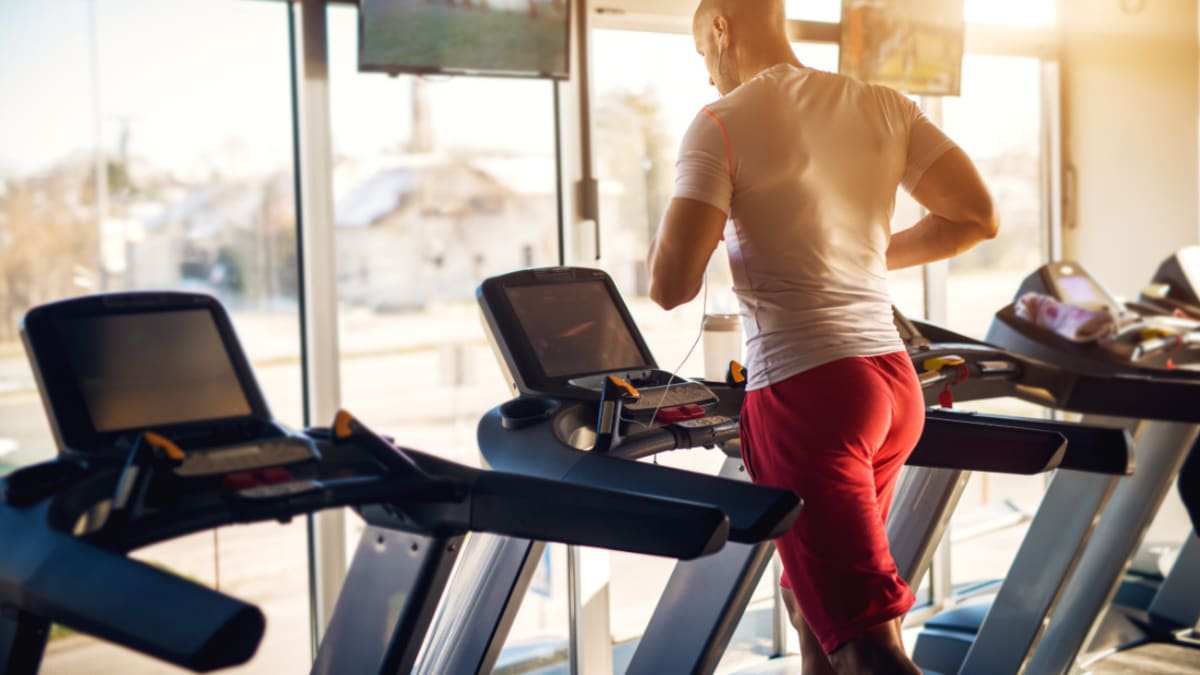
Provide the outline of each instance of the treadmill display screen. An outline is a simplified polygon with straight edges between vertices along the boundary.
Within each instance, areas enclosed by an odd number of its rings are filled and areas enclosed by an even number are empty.
[[[96,431],[103,432],[252,415],[252,410],[213,317],[209,310],[184,310],[167,312],[67,318],[58,323],[69,364]]]
[[[1058,283],[1064,294],[1063,300],[1071,304],[1080,305],[1086,305],[1107,304],[1106,299],[1102,296],[1102,292],[1085,276],[1064,276],[1057,279]]]
[[[549,378],[650,368],[604,283],[599,281],[579,282],[507,287],[505,291],[514,312],[542,369]]]

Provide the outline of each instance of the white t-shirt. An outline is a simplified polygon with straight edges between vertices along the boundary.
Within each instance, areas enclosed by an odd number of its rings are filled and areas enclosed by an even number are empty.
[[[891,89],[836,74],[781,63],[766,70],[700,112],[682,139],[675,196],[708,203],[731,216],[724,233],[747,340],[748,389],[762,388],[822,364],[845,357],[879,355],[904,349],[893,323],[892,304],[886,285],[886,254],[897,186],[911,191],[931,164],[955,145],[909,99]]]

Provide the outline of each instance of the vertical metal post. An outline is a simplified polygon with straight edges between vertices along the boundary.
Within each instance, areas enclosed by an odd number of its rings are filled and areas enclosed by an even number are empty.
[[[567,573],[568,609],[568,662],[570,675],[579,675],[580,671],[579,656],[579,621],[578,616],[580,603],[579,565],[577,554],[578,546],[567,546],[567,557],[566,561]]]
[[[557,265],[566,266],[566,207],[563,187],[564,181],[564,166],[563,109],[560,83],[556,81],[551,83],[553,93],[555,144],[556,209],[557,215]]]
[[[318,424],[332,420],[340,405],[340,385],[332,179],[332,141],[329,93],[326,4],[323,0],[300,0],[300,39],[297,46],[300,75],[295,95],[298,99],[301,200],[302,223],[299,235],[305,263],[302,301],[305,307],[305,369],[308,406],[306,418]],[[331,617],[346,569],[346,537],[343,510],[332,510],[309,516],[310,550],[310,599],[315,641],[319,641]]]
[[[1063,182],[1061,93],[1060,68],[1057,61],[1042,61],[1041,66],[1041,129],[1042,215],[1044,231],[1046,236],[1044,254],[1046,261],[1063,260]]]
[[[97,282],[95,291],[104,292],[109,291],[104,255],[104,226],[108,210],[108,188],[107,163],[103,147],[101,93],[100,80],[99,31],[97,12],[97,0],[89,0],[88,7],[89,63],[92,104],[92,126],[94,149],[94,187],[95,193]]]
[[[594,163],[592,145],[591,68],[591,39],[588,0],[576,0],[576,33],[578,76],[577,84],[578,94],[580,179],[575,191],[577,217],[581,220],[591,222],[594,228],[594,260],[601,260],[601,245],[599,203],[599,184],[594,174]]]
[[[582,132],[585,124],[590,124],[590,117],[585,123],[581,111],[583,97],[580,88],[587,86],[587,71],[583,68],[581,48],[571,49],[569,80],[554,83],[556,110],[556,150],[559,156],[557,162],[560,172],[558,179],[558,201],[561,226],[559,234],[559,264],[570,264],[578,262],[582,258],[584,248],[580,231],[580,211],[578,187],[581,178]],[[583,2],[569,0],[571,5],[571,28],[573,36],[587,32],[587,8]]]
[[[611,628],[609,604],[609,551],[570,545],[568,549],[569,617],[571,631],[570,638],[570,672],[574,675],[610,675],[613,671]]]

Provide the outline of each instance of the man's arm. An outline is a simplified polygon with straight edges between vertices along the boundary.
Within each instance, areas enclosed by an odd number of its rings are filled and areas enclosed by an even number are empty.
[[[912,196],[930,212],[911,228],[893,234],[887,253],[887,269],[900,269],[948,258],[968,250],[980,242],[995,237],[998,231],[998,224],[991,197],[976,168],[965,152],[956,147],[949,150],[931,165],[912,191]]]
[[[712,205],[692,199],[676,197],[669,204],[655,240],[651,246],[647,261],[650,279],[650,298],[667,311],[691,300],[699,293],[707,264],[721,237],[727,218],[725,213]]]

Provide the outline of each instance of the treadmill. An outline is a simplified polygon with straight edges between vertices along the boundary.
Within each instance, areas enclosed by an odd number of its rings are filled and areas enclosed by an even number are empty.
[[[1164,574],[1137,569],[1136,561],[1122,583],[1088,647],[1088,653],[1102,658],[1088,657],[1087,666],[1094,673],[1115,673],[1145,668],[1148,664],[1175,672],[1200,672],[1200,611],[1197,607],[1200,590],[1200,502],[1200,453],[1194,445],[1180,470],[1177,482],[1178,494],[1187,512],[1191,527],[1170,569]],[[1142,290],[1137,303],[1128,305],[1145,316],[1160,315],[1200,322],[1200,247],[1190,246],[1177,251],[1161,263],[1149,284]],[[1167,348],[1172,357],[1188,347],[1187,334],[1174,335],[1175,344]]]
[[[1162,263],[1156,272],[1152,281],[1142,292],[1139,299],[1143,304],[1175,316],[1180,316],[1200,321],[1200,246],[1189,246],[1178,251]],[[1200,453],[1193,452],[1185,462],[1178,481],[1179,493],[1189,513],[1194,532],[1200,537]]]
[[[1116,476],[1131,474],[1133,467],[1130,435],[1124,428],[977,413],[952,407],[954,403],[997,398],[1016,398],[1042,404],[1057,400],[1070,401],[1076,392],[1109,385],[1107,380],[1075,376],[1047,363],[1036,361],[971,339],[935,325],[910,319],[894,308],[894,322],[920,380],[926,403],[926,433],[901,477],[887,525],[890,550],[901,576],[913,586],[923,579],[973,471],[1030,475],[1060,469]],[[1018,458],[1029,439],[1008,435],[1019,429],[1058,434],[1067,441],[1057,457],[1040,468]],[[950,640],[938,645],[937,658],[930,659],[925,652],[914,656],[926,673],[955,673],[970,643],[953,634]],[[1049,616],[1062,586],[1049,583],[1024,599],[1031,616]],[[1061,579],[1073,562],[1071,555],[1044,555],[1037,563],[1047,579]],[[788,657],[771,668],[755,668],[756,675],[788,672],[799,659]],[[980,611],[973,605],[943,613],[950,616]],[[919,645],[927,651],[933,631],[926,630]],[[957,438],[938,438],[949,429],[963,434]],[[1013,645],[1020,645],[1021,634],[1009,635]],[[930,462],[930,450],[943,455]]]
[[[28,675],[39,671],[51,623],[57,623],[200,673],[244,663],[254,655],[266,627],[263,613],[253,605],[126,557],[133,549],[194,532],[237,523],[281,520],[331,507],[354,506],[370,523],[348,579],[348,588],[362,590],[362,579],[372,575],[400,588],[398,593],[341,597],[313,672],[408,673],[462,538],[469,531],[492,532],[689,558],[717,551],[728,537],[728,517],[714,507],[465,467],[395,445],[343,411],[328,429],[290,430],[272,417],[223,307],[210,296],[182,293],[128,293],[80,298],[34,308],[22,322],[22,334],[60,450],[55,460],[19,469],[0,482],[0,674]]]
[[[948,525],[972,471],[1032,474],[1061,469],[1105,476],[1125,476],[1134,471],[1130,435],[1121,427],[985,414],[953,408],[954,403],[1001,398],[1014,398],[1044,405],[1072,401],[1078,392],[1111,386],[1106,379],[1074,376],[1051,364],[1024,357],[966,337],[930,323],[906,318],[897,308],[894,319],[921,383],[927,406],[927,424],[940,422],[981,423],[975,446],[995,433],[995,428],[1025,428],[1061,434],[1067,442],[1060,459],[1040,471],[1014,471],[1011,462],[1014,448],[999,444],[973,448],[974,461],[955,466],[949,457],[942,468],[910,466],[898,487],[887,529],[893,557],[906,578],[922,579]],[[1044,616],[1051,612],[1056,596],[1051,589],[1040,597],[1026,597],[1029,609]],[[1071,560],[1044,558],[1042,570],[1048,576],[1066,575]],[[987,463],[991,455],[1003,459]]]
[[[741,465],[737,421],[744,393],[744,377],[735,363],[727,382],[693,382],[659,370],[611,279],[603,271],[581,268],[547,268],[521,271],[486,280],[477,293],[488,331],[518,398],[488,411],[480,422],[478,434],[482,457],[493,468],[587,484],[615,481],[638,493],[689,499],[701,493],[730,515],[730,544],[714,556],[677,565],[626,673],[712,673],[723,655],[731,635],[773,553],[772,540],[793,522],[800,501],[790,493],[749,484]],[[538,542],[495,538],[468,543],[463,573],[453,581],[416,673],[490,673],[542,549]],[[1034,473],[1054,468],[1064,459],[1064,435],[1038,426],[1036,421],[1017,427],[991,424],[985,415],[971,418],[932,418],[911,463]],[[718,478],[632,461],[672,450],[716,446],[728,456]],[[662,404],[663,390],[683,384],[682,396]],[[919,576],[919,560],[909,574]],[[923,550],[914,556],[929,561]]]
[[[1082,653],[1094,636],[1130,560],[1172,480],[1197,439],[1200,393],[1200,382],[1184,368],[1167,368],[1172,359],[1186,365],[1187,350],[1168,353],[1176,342],[1163,340],[1162,325],[1130,313],[1076,263],[1047,264],[1025,280],[1016,297],[1032,291],[1052,296],[1060,301],[1111,312],[1121,323],[1117,337],[1097,344],[1078,344],[1016,316],[1013,304],[999,311],[988,334],[989,343],[1069,371],[1074,382],[1045,405],[1088,415],[1085,420],[1132,425],[1138,468],[1130,478],[1064,471],[1056,473],[1010,571],[992,604],[952,611],[928,621],[913,652],[917,664],[945,672],[984,673],[1063,673],[1083,667]],[[1029,595],[1046,592],[1048,585],[1056,595],[1052,615],[1029,612]],[[1044,567],[1048,555],[1068,555],[1067,576],[1052,579]]]

